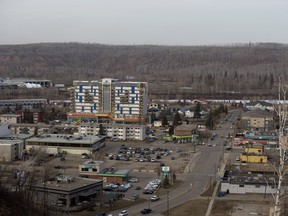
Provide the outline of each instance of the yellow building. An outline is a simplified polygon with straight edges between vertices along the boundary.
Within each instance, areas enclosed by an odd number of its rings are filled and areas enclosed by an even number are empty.
[[[258,155],[263,155],[264,153],[264,147],[262,146],[254,146],[256,147],[249,148],[245,148],[245,151],[248,155],[250,153],[254,153]]]
[[[264,155],[264,148],[262,147],[255,147],[251,148],[245,148],[245,152],[241,153],[240,156],[240,161],[246,163],[267,163],[268,157]]]
[[[250,163],[267,163],[268,157],[263,155],[257,155],[253,153],[249,154],[245,153],[241,153],[240,156],[240,160],[241,162]]]

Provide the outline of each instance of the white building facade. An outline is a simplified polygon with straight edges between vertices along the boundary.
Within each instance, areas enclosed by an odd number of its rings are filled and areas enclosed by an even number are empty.
[[[146,136],[146,126],[144,125],[132,124],[102,124],[103,130],[104,135],[109,138],[113,138],[119,140],[137,140],[141,141],[145,140]],[[100,124],[91,123],[89,124],[80,124],[78,127],[78,133],[81,135],[99,135],[100,128]]]
[[[148,96],[148,86],[147,82],[122,82],[116,79],[109,78],[96,81],[74,81],[72,90],[71,99],[71,107],[74,113],[101,114],[105,114],[109,116],[114,119],[135,119],[135,121],[139,121],[146,117],[147,112]]]
[[[0,161],[10,162],[21,158],[23,153],[23,141],[19,140],[0,140]]]

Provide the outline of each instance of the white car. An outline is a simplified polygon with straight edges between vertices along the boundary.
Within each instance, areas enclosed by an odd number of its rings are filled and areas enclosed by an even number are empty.
[[[150,198],[151,202],[154,202],[159,200],[161,198],[159,196],[155,195]]]
[[[128,211],[126,210],[122,210],[119,214],[119,216],[127,216],[128,215]]]

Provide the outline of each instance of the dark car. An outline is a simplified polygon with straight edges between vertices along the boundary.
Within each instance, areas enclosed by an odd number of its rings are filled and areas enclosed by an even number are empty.
[[[103,213],[97,213],[96,216],[106,216],[106,213],[102,212]]]
[[[54,165],[54,169],[64,169],[64,167],[59,165],[55,166]]]
[[[153,194],[154,192],[152,190],[146,189],[143,191],[143,194]]]
[[[143,208],[145,209],[141,210],[141,214],[149,214],[153,211],[149,208]]]
[[[218,197],[222,197],[226,195],[226,193],[221,191],[217,194]]]
[[[66,158],[62,157],[61,156],[60,161],[65,161],[65,159]]]

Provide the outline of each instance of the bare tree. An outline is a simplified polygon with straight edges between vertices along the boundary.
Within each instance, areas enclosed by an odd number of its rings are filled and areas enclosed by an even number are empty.
[[[288,148],[288,143],[287,134],[284,133],[284,131],[287,119],[288,111],[288,107],[286,102],[287,86],[283,84],[280,76],[278,77],[279,81],[278,98],[279,102],[278,103],[278,109],[276,109],[277,114],[279,119],[279,127],[278,131],[279,141],[279,148],[280,160],[277,172],[278,176],[278,184],[275,197],[274,216],[279,216],[281,212],[281,198],[280,196],[284,193],[281,193],[282,189],[282,185],[285,175],[284,165],[285,161],[285,153]]]

